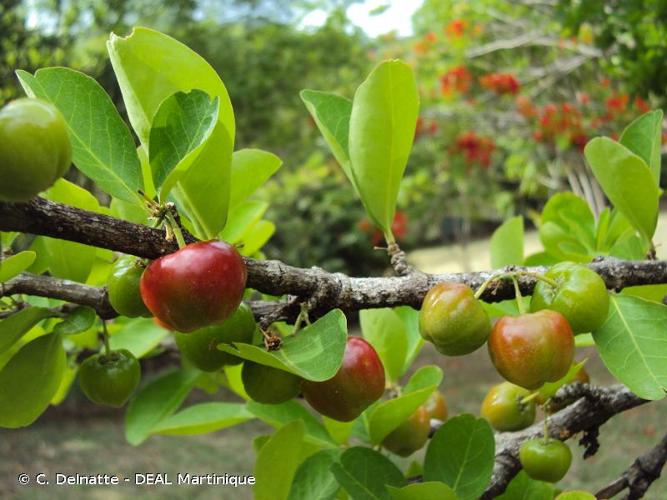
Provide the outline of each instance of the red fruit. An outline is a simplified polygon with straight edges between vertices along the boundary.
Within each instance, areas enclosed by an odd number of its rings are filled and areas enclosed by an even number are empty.
[[[563,315],[551,310],[545,309],[534,313],[521,315],[516,317],[504,316],[494,326],[488,341],[488,349],[493,363],[498,371],[504,378],[512,383],[530,390],[540,388],[544,383],[558,381],[566,375],[573,361],[574,349],[574,337],[571,327]]]
[[[190,332],[203,327],[224,321],[235,311],[241,302],[247,277],[244,261],[234,247],[222,241],[210,241],[190,244],[175,252],[153,261],[143,273],[140,284],[141,295],[144,302],[153,315],[164,325],[170,329],[185,332]]]
[[[348,337],[342,364],[337,373],[330,379],[322,382],[302,381],[301,386],[304,397],[313,408],[320,413],[335,420],[346,422],[354,420],[369,406],[381,397],[385,388],[385,377],[383,364],[374,348],[362,338],[356,337]]]

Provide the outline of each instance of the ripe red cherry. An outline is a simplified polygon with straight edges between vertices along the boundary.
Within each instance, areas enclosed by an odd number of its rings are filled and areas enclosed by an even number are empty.
[[[574,337],[571,327],[563,315],[557,312],[545,309],[535,313],[521,315],[516,317],[504,316],[494,326],[488,342],[488,348],[491,359],[498,372],[509,382],[529,390],[537,389],[545,383],[558,381],[566,375],[572,363],[574,352]]]
[[[145,304],[154,316],[163,324],[170,329],[182,332],[190,332],[203,327],[224,321],[235,311],[241,302],[247,278],[245,265],[241,256],[233,246],[221,241],[209,241],[190,244],[175,252],[157,259],[150,264],[143,273],[140,284],[141,295]]]
[[[354,420],[369,406],[380,398],[384,392],[385,386],[385,376],[383,364],[374,348],[362,338],[356,337],[348,337],[342,364],[337,373],[330,379],[322,382],[302,381],[301,386],[304,397],[313,408],[320,413],[335,420],[346,422]]]

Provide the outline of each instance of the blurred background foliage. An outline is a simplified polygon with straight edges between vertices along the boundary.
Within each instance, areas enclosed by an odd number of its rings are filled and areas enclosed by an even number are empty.
[[[265,250],[267,255],[295,265],[314,265],[358,275],[381,272],[387,259],[373,247],[382,243],[337,165],[328,152],[297,94],[303,88],[330,90],[352,97],[355,88],[378,60],[398,56],[415,66],[422,102],[415,144],[400,196],[395,231],[405,249],[451,242],[467,243],[472,237],[485,235],[507,217],[519,213],[535,218],[550,193],[569,189],[585,198],[597,214],[606,202],[580,154],[586,141],[597,134],[619,135],[625,125],[647,109],[663,106],[667,91],[667,4],[660,0],[605,1],[601,0],[480,0],[468,1],[424,0],[413,18],[414,35],[406,38],[391,32],[373,39],[348,20],[347,8],[360,0],[4,0],[0,5],[0,104],[22,94],[13,72],[17,68],[33,71],[44,66],[65,65],[92,75],[102,84],[122,111],[121,97],[105,52],[109,31],[124,36],[137,24],[165,31],[202,54],[221,75],[229,91],[237,117],[237,149],[256,146],[279,154],[286,166],[258,195],[272,202],[268,215],[279,229]],[[321,26],[304,26],[303,18],[315,8],[327,13]]]

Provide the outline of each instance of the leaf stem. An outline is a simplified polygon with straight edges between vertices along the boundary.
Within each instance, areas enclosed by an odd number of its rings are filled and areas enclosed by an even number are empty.
[[[176,221],[171,211],[167,211],[165,215],[166,223],[170,226],[171,230],[176,238],[179,249],[185,248],[186,244],[180,227]]]
[[[523,298],[520,289],[518,281],[513,274],[512,279],[514,286],[515,292],[515,296],[519,313],[521,315],[526,313],[525,305],[523,302]]]
[[[104,352],[106,356],[110,355],[111,351],[109,340],[109,336],[107,327],[106,322],[105,320],[101,320],[102,324],[103,338],[104,348]]]

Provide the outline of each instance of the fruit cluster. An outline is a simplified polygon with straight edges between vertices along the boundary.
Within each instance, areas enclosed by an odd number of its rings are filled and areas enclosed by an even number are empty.
[[[468,69],[463,64],[452,68],[439,77],[440,83],[440,88],[442,95],[448,97],[455,93],[465,93],[469,90],[472,83],[472,76]]]
[[[501,432],[523,430],[535,421],[536,403],[544,405],[552,412],[559,409],[550,404],[550,399],[559,386],[574,381],[588,382],[588,376],[581,365],[573,365],[575,335],[596,330],[606,321],[609,305],[609,296],[602,278],[586,266],[565,262],[552,267],[543,275],[538,276],[530,304],[530,312],[524,312],[522,298],[518,295],[519,315],[500,317],[493,325],[484,307],[468,285],[457,283],[438,283],[425,294],[419,316],[419,326],[422,337],[433,344],[439,352],[447,356],[459,356],[471,353],[486,343],[491,361],[499,373],[506,381],[491,388],[481,405],[481,414],[497,430]],[[533,478],[553,482],[560,480],[568,470],[571,460],[571,454],[568,446],[556,439],[527,440],[521,448],[520,459],[527,473]],[[490,278],[480,291],[495,278]]]

